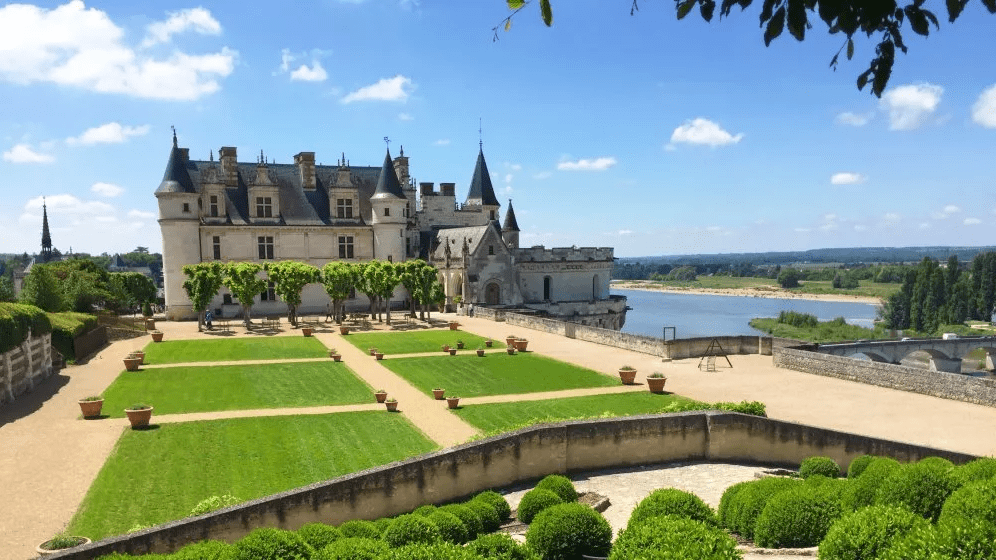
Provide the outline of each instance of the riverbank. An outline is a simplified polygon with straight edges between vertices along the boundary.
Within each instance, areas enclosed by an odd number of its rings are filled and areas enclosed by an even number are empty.
[[[652,281],[640,280],[614,280],[610,283],[612,288],[662,292],[678,294],[753,297],[775,299],[795,299],[817,301],[852,303],[862,303],[876,305],[883,305],[881,298],[843,294],[812,294],[796,292],[773,286],[730,288],[706,288],[663,285]]]

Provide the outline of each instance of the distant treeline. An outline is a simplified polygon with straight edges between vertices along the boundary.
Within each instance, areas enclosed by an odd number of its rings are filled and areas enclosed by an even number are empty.
[[[777,279],[782,275],[783,269],[782,265],[756,265],[750,262],[725,264],[719,263],[702,263],[690,265],[676,265],[665,263],[637,263],[616,263],[613,272],[613,279],[669,281],[695,281],[697,277],[707,275]],[[857,287],[858,280],[870,280],[877,283],[902,283],[908,272],[917,268],[912,265],[870,265],[861,264],[852,266],[841,265],[798,269],[784,268],[786,270],[793,270],[798,281],[833,281],[836,287]],[[839,281],[842,285],[836,286]]]
[[[996,251],[976,255],[969,266],[963,266],[957,256],[951,256],[944,267],[931,258],[924,258],[917,267],[906,272],[901,289],[887,300],[883,310],[883,317],[890,329],[913,329],[923,332],[933,332],[941,325],[962,323],[969,319],[991,321],[996,303]]]

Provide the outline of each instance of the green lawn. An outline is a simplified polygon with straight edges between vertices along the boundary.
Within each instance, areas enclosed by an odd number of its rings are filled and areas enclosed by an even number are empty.
[[[124,417],[124,407],[137,403],[148,403],[154,405],[156,414],[162,414],[230,410],[331,405],[372,402],[371,387],[355,376],[345,364],[328,361],[278,364],[207,366],[184,366],[122,373],[103,394],[105,401],[103,413],[116,417]]]
[[[274,359],[313,358],[327,356],[327,349],[316,339],[312,337],[280,336],[282,337],[236,338],[213,340],[198,340],[166,341],[159,343],[150,343],[145,347],[146,363],[153,364],[196,362]]]
[[[240,419],[162,425],[157,429],[125,432],[101,470],[69,526],[69,532],[96,540],[111,535],[124,533],[136,525],[153,525],[185,517],[198,502],[210,496],[230,494],[245,501],[435,450],[436,446],[401,415],[382,412],[358,412],[316,416],[296,416]]]
[[[426,331],[390,333],[373,333],[351,334],[343,338],[358,348],[365,351],[371,347],[375,347],[385,354],[400,354],[426,352],[441,352],[442,345],[449,345],[455,347],[458,340],[462,340],[465,344],[464,349],[475,350],[479,345],[483,347],[485,338],[465,331],[435,330]],[[504,341],[494,340],[493,348],[505,348]]]
[[[525,425],[571,419],[634,415],[709,408],[706,404],[670,394],[655,394],[648,392],[633,392],[616,394],[490,404],[470,405],[451,411],[475,427],[488,434],[509,431]]]
[[[620,385],[618,378],[530,353],[511,355],[504,353],[489,353],[482,359],[471,353],[453,356],[446,355],[386,360],[381,363],[427,394],[435,387],[445,388],[447,394],[465,397],[506,394],[528,393],[588,387],[602,387]]]

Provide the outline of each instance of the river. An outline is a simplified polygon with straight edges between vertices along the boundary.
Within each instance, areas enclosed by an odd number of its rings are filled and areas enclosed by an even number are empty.
[[[655,291],[612,289],[610,293],[627,296],[629,308],[622,332],[662,337],[663,327],[676,327],[676,338],[686,338],[731,335],[755,335],[760,333],[748,325],[751,319],[759,317],[777,317],[780,311],[785,310],[814,314],[821,322],[843,316],[848,323],[872,328],[878,306],[872,304],[793,299],[667,293]]]

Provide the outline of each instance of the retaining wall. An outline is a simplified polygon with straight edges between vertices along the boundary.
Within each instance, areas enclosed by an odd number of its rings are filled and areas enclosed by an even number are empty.
[[[51,332],[41,336],[31,336],[15,348],[0,355],[0,403],[12,401],[19,395],[34,388],[36,384],[48,377],[55,371],[52,365]]]
[[[834,356],[796,348],[777,348],[773,353],[773,362],[775,366],[793,370],[939,397],[989,406],[996,406],[996,382],[990,379],[977,378],[965,375],[845,357]]]
[[[866,453],[887,456],[910,462],[931,455],[945,457],[957,463],[969,462],[974,456],[734,413],[703,411],[676,414],[576,421],[536,426],[292,490],[200,516],[97,542],[72,552],[57,553],[48,558],[90,559],[114,552],[134,554],[170,552],[192,542],[211,538],[233,542],[258,527],[267,526],[294,530],[311,521],[338,524],[350,519],[373,519],[405,513],[427,503],[437,504],[466,498],[477,492],[537,479],[552,473],[566,473],[674,462],[732,462],[796,468],[804,458],[816,455],[833,457],[845,470],[853,459]]]
[[[91,355],[108,343],[107,332],[107,326],[101,325],[84,334],[73,339],[74,358],[78,362]]]

